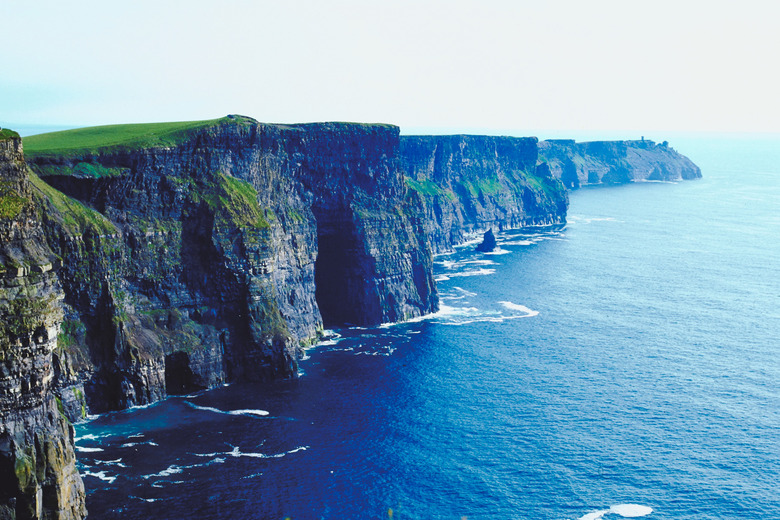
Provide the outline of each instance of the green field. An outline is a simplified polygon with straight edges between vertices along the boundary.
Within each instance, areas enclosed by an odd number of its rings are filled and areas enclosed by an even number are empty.
[[[25,154],[30,156],[51,155],[78,156],[88,154],[94,154],[114,148],[129,149],[170,146],[179,143],[193,131],[226,123],[238,124],[249,120],[241,117],[224,117],[224,118],[200,121],[110,125],[75,129],[48,133],[24,137],[23,142]]]

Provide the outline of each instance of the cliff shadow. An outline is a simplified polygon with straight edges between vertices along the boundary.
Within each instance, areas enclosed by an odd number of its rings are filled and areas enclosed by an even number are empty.
[[[363,250],[364,246],[358,235],[354,222],[349,220],[341,220],[322,223],[318,226],[318,254],[315,263],[315,295],[325,327],[351,325],[364,325],[377,322],[380,312],[375,298],[371,298],[369,280],[373,277],[372,260]]]

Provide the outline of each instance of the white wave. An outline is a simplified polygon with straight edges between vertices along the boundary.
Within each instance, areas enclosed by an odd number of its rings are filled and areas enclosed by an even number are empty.
[[[143,445],[155,446],[155,447],[159,446],[158,444],[152,441],[146,441],[142,442],[130,442],[122,444],[120,447],[124,448],[128,448]]]
[[[198,410],[207,411],[220,414],[233,415],[252,416],[256,417],[269,415],[269,412],[262,410],[247,410],[249,409],[227,411],[212,407],[197,405],[188,401],[187,400],[187,405]]]
[[[105,461],[96,460],[95,463],[97,465],[110,465],[124,468],[128,467],[122,462],[122,458],[121,458],[113,460]]]
[[[109,476],[103,471],[97,472],[93,472],[87,471],[80,476],[90,476],[95,477],[101,480],[109,483],[113,483],[117,477],[115,476]]]
[[[195,456],[202,457],[213,457],[218,455],[222,455],[237,458],[244,457],[265,459],[274,458],[280,458],[290,454],[309,449],[309,446],[300,446],[285,452],[274,454],[268,454],[257,452],[242,452],[239,447],[235,446],[230,452],[213,453],[205,454],[194,454]],[[216,457],[212,462],[219,460]]]
[[[254,473],[256,474],[247,475],[240,478],[244,479],[248,479],[255,478],[259,477],[263,475],[263,473]]]
[[[77,442],[81,440],[96,440],[100,438],[100,436],[93,434],[86,434],[84,435],[75,437],[75,442]]]
[[[476,269],[471,269],[465,270],[461,272],[450,273],[447,275],[451,278],[456,277],[465,277],[478,276],[491,275],[495,273],[496,269],[484,268],[480,268]]]
[[[374,351],[370,352],[366,351],[357,352],[356,355],[384,356],[388,357],[392,355],[396,350],[396,348],[389,348],[385,351]]]
[[[525,306],[507,301],[499,301],[499,303],[509,310],[513,310],[520,311],[525,313],[527,317],[537,316],[540,313]]]
[[[619,504],[612,506],[608,509],[592,512],[584,515],[578,520],[599,520],[608,514],[614,514],[626,518],[633,518],[646,516],[652,513],[653,509],[647,506],[635,504]]]
[[[468,265],[498,265],[494,260],[486,259],[469,259],[467,260],[462,260],[455,262],[450,262],[444,265],[449,269],[456,269]]]
[[[154,474],[145,475],[141,478],[147,479],[159,477],[165,477],[176,474],[182,473],[185,468],[177,465],[171,465],[166,469]]]
[[[80,446],[76,446],[76,451],[77,451],[85,453],[92,453],[105,451],[101,448],[87,447]]]
[[[620,504],[618,505],[614,505],[610,507],[610,512],[626,518],[630,518],[646,516],[652,513],[653,509],[647,506],[635,504]]]
[[[531,240],[510,240],[512,241],[507,241],[501,242],[502,247],[503,246],[528,246],[534,244],[535,242]]]
[[[475,296],[478,294],[473,292],[472,292],[457,286],[453,288],[466,296]]]
[[[499,323],[506,321],[531,317],[532,316],[527,315],[523,315],[509,316],[497,315],[499,316],[486,316],[478,317],[471,319],[456,321],[442,322],[443,325],[452,325],[457,326],[468,325],[476,323],[482,323],[486,322]]]
[[[129,497],[134,498],[147,502],[151,503],[160,500],[160,499],[149,498],[149,499],[132,495]],[[153,485],[153,487],[157,487],[155,486]]]
[[[499,248],[492,251],[483,253],[483,254],[488,255],[503,255],[512,253],[512,251]]]
[[[246,415],[265,416],[270,415],[268,411],[257,409],[246,409],[244,410],[235,410],[228,412],[231,415]]]
[[[449,276],[443,275],[437,275],[434,277],[434,281],[439,282],[446,281],[450,280]]]
[[[137,433],[129,436],[128,435],[128,439],[138,438],[142,438],[146,435],[142,433]]]
[[[540,313],[511,302],[505,302],[513,306],[512,310],[521,310],[525,314],[515,315],[505,315],[495,311],[486,311],[473,307],[454,307],[443,304],[440,305],[440,311],[430,316],[443,325],[454,325],[458,326],[484,322],[492,322],[499,323],[504,321],[532,317]]]
[[[344,340],[346,338],[334,338],[336,339],[331,339],[318,342],[315,346],[330,346],[335,345]],[[308,359],[308,356],[305,358]]]

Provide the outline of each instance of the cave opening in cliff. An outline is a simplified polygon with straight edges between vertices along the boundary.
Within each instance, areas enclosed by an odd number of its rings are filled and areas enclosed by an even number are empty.
[[[360,276],[360,254],[352,222],[341,222],[329,225],[321,225],[318,231],[318,253],[315,265],[315,296],[325,327],[362,324],[365,322],[365,314],[361,304],[361,296],[364,292],[364,276]]]
[[[179,351],[165,356],[165,383],[167,395],[182,395],[193,391],[202,389],[203,387],[195,383],[195,378],[192,370],[190,366],[190,356],[185,352]]]

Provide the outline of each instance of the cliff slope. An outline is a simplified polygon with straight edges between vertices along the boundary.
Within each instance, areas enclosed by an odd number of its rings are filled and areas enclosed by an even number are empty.
[[[442,252],[465,240],[468,235],[494,228],[498,231],[506,229],[564,224],[568,203],[568,195],[561,182],[554,178],[545,165],[537,165],[538,157],[537,138],[525,138],[461,135],[446,136],[402,136],[401,141],[401,157],[407,177],[407,185],[423,211],[422,224],[435,252]]]
[[[21,138],[4,129],[0,134],[0,454],[0,519],[77,519],[85,517],[84,488],[75,465],[73,427],[60,411],[53,389],[54,372],[53,355],[58,349],[57,339],[62,316],[61,304],[63,293],[54,270],[59,261],[48,247],[38,210],[33,200],[23,156]]]
[[[567,188],[577,188],[584,185],[603,184],[613,184],[648,181],[675,181],[701,178],[701,171],[692,161],[669,147],[667,142],[658,144],[650,140],[642,140],[636,141],[598,141],[577,143],[573,140],[550,140],[539,142],[539,157],[548,165],[552,174],[563,182]]]

